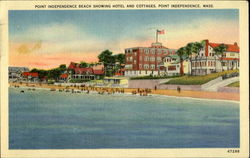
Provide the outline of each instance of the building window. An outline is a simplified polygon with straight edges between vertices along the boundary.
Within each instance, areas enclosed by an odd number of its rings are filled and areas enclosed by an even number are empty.
[[[147,65],[146,63],[144,66],[144,69],[148,69],[149,67],[148,63]]]
[[[155,54],[155,50],[153,49],[151,49],[151,53],[154,54]]]
[[[152,69],[155,69],[155,65],[151,64],[153,65],[150,65],[151,70]]]
[[[235,56],[235,53],[230,53],[230,56]]]
[[[144,50],[145,54],[149,54],[149,49],[146,49]]]
[[[136,64],[136,60],[134,60],[134,64]]]
[[[157,53],[160,54],[161,54],[161,50],[157,50]]]
[[[142,68],[142,64],[139,64],[139,68]]]
[[[161,61],[161,57],[157,57],[157,61]]]
[[[150,61],[155,61],[155,57],[150,57]]]

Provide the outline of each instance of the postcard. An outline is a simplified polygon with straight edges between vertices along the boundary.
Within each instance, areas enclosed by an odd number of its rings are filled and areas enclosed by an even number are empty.
[[[0,3],[1,29],[0,61],[1,93],[1,157],[161,157],[249,157],[249,107],[248,103],[249,85],[248,8],[245,1],[153,1],[69,1],[4,1]]]

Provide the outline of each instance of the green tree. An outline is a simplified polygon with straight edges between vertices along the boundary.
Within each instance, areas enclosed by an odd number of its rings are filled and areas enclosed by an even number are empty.
[[[213,47],[213,51],[214,51],[216,56],[219,60],[221,64],[222,72],[223,70],[223,66],[222,59],[223,61],[222,57],[224,53],[227,49],[227,46],[224,44],[220,44],[220,45],[214,48]]]
[[[185,47],[182,47],[178,49],[176,53],[179,57],[180,59],[180,75],[183,75],[184,74],[183,67],[183,58],[186,53]]]
[[[188,57],[190,63],[191,75],[192,73],[192,57],[193,51],[194,43],[188,43],[185,47],[185,53]]]
[[[67,69],[66,64],[61,64],[59,67],[60,69],[65,71]]]
[[[116,62],[119,62],[119,64],[125,64],[125,54],[122,53],[114,55],[115,57]]]
[[[89,67],[89,64],[87,62],[81,61],[80,64],[80,68],[84,68]]]
[[[112,76],[114,72],[113,67],[114,69],[115,63],[115,56],[111,55],[114,53],[110,52],[112,51],[106,50],[102,52],[100,52],[102,53],[98,55],[99,62],[102,62],[104,66],[104,71],[106,76]]]
[[[195,60],[197,64],[197,62],[198,54],[201,50],[203,47],[203,42],[194,42],[193,44],[192,51],[195,55]],[[195,65],[195,70],[197,68]]]

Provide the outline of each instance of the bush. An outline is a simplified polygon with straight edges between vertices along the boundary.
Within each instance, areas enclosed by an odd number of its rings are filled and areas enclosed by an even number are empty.
[[[214,73],[202,76],[183,76],[176,78],[172,79],[169,81],[164,84],[170,84],[187,85],[201,85],[206,83],[212,80],[224,75],[233,73],[238,72],[240,71],[237,69],[235,70],[230,70],[217,73]]]

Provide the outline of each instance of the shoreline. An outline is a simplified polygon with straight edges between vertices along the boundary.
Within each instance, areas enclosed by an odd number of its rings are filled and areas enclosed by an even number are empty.
[[[176,90],[162,90],[164,89],[152,90],[151,88],[151,92],[148,94],[151,95],[168,96],[175,97],[179,97],[197,99],[217,100],[226,101],[235,101],[239,102],[240,100],[240,94],[238,93],[231,93],[219,92],[199,91],[189,91],[181,90],[181,92],[179,92]],[[55,85],[42,84],[34,83],[27,83],[29,84],[24,83],[20,84],[21,83],[11,83],[13,82],[9,83],[9,86],[13,87],[15,86],[33,88],[52,89],[58,90],[60,89],[79,90],[83,87],[76,87],[72,86],[68,87]],[[106,90],[111,91],[113,89],[123,89],[125,94],[126,93],[133,95],[132,94],[132,92],[137,90],[138,89],[126,88],[119,88],[101,87],[96,87],[95,86],[96,90],[91,90],[90,88],[90,91],[98,91],[98,89],[100,90],[103,88],[108,89]],[[87,87],[85,88],[89,88],[91,87]]]

